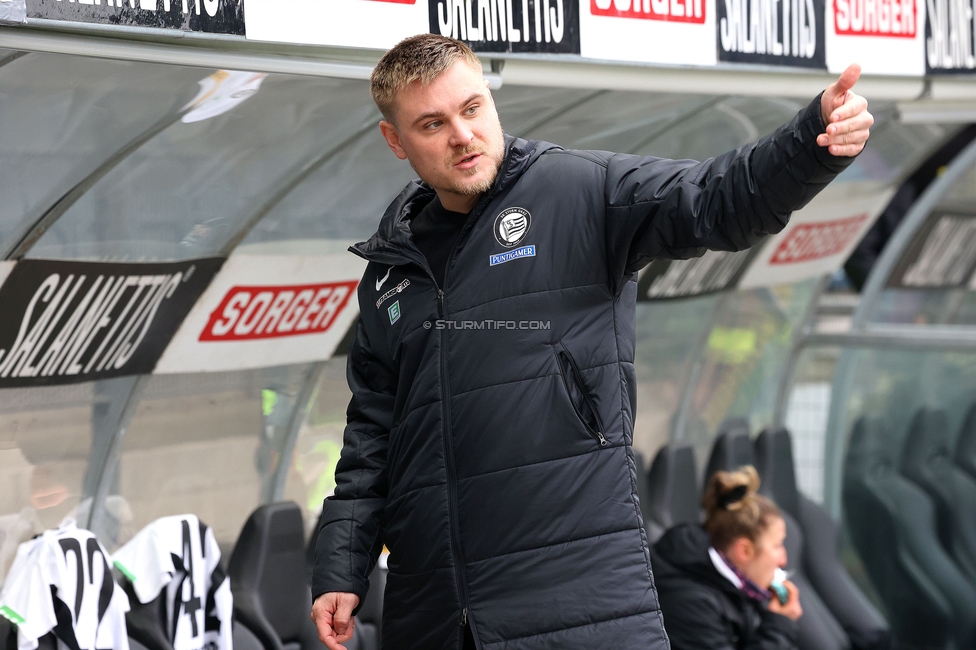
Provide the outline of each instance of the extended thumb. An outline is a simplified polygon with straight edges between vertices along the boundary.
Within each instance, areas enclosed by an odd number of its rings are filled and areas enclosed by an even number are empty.
[[[842,95],[852,88],[858,82],[861,72],[861,68],[859,64],[854,63],[847,67],[837,80],[834,85],[837,95]]]

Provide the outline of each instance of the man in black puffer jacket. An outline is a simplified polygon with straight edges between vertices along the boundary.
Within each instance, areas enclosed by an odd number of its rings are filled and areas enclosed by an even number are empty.
[[[352,635],[351,615],[368,589],[367,578],[384,543],[391,550],[383,623],[383,645],[392,650],[656,649],[667,648],[636,492],[638,472],[631,447],[637,381],[634,373],[636,272],[654,258],[689,258],[710,249],[741,250],[784,227],[792,211],[803,206],[850,162],[866,141],[872,120],[864,100],[849,91],[858,75],[854,68],[775,134],[737,151],[701,163],[562,149],[551,144],[504,137],[476,57],[460,42],[424,34],[405,41],[385,55],[373,73],[372,94],[385,116],[380,129],[396,156],[408,159],[424,181],[409,184],[386,212],[375,236],[351,249],[369,262],[358,291],[361,314],[346,371],[352,394],[335,495],[325,501],[313,575],[313,614],[322,639],[333,650]]]

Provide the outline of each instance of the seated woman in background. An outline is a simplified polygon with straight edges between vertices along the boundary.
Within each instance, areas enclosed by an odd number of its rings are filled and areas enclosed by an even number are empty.
[[[770,590],[776,569],[786,565],[787,554],[783,544],[786,533],[785,523],[776,504],[757,493],[759,478],[754,467],[746,466],[735,472],[717,472],[707,486],[702,501],[707,514],[704,525],[684,524],[669,529],[651,550],[652,566],[666,629],[673,649],[743,650],[796,649],[797,621],[802,614],[797,587],[788,581],[783,582],[788,596],[784,605]]]

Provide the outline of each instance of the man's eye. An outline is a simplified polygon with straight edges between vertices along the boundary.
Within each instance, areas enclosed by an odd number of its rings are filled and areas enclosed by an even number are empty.
[[[477,111],[478,107],[479,106],[475,105],[470,107],[465,111],[466,114],[471,115],[475,114]]]
[[[438,121],[434,121],[429,123],[425,126],[426,129],[431,130],[436,128],[440,126],[442,122]]]

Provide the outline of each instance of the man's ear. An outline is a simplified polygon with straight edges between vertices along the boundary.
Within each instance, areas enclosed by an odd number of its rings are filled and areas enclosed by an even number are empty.
[[[406,159],[407,155],[401,144],[399,136],[394,125],[384,120],[379,123],[381,132],[389,147],[398,158],[402,160]]]

